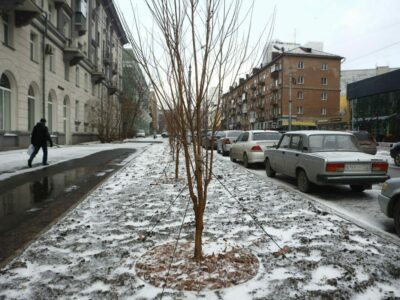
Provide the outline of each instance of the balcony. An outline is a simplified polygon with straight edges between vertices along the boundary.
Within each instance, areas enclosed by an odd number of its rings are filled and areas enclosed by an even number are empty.
[[[79,63],[84,57],[83,53],[81,51],[77,46],[73,44],[71,40],[68,40],[66,45],[63,50],[64,56],[64,60],[65,62],[69,62],[70,66],[73,66]]]
[[[78,33],[80,37],[81,36],[85,34],[87,30],[87,26],[86,17],[83,12],[79,11],[76,11],[75,14],[75,29]]]
[[[10,11],[15,10],[15,27],[22,27],[28,25],[35,17],[39,16],[41,11],[39,7],[35,3],[33,0],[10,0],[6,1],[0,1],[0,11]]]
[[[92,82],[95,84],[97,84],[101,82],[101,81],[105,79],[105,75],[103,70],[102,70],[100,66],[98,66],[94,68],[91,73]]]
[[[261,86],[264,86],[265,84],[265,80],[261,80],[257,83]]]
[[[59,8],[67,4],[67,1],[63,0],[53,0],[54,3],[56,8],[58,9]]]
[[[272,66],[270,72],[271,70],[270,74],[271,72],[271,77],[275,77],[280,73],[278,72],[282,69],[281,68],[280,64],[276,64]]]

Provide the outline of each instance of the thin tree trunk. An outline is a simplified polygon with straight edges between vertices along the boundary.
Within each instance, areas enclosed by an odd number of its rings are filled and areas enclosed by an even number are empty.
[[[195,244],[194,255],[194,259],[199,262],[202,258],[202,235],[204,227],[203,220],[203,211],[201,207],[197,207],[197,208],[195,212],[195,222],[196,226],[195,233]]]
[[[175,168],[175,180],[178,180],[179,174],[179,162],[180,164],[179,157],[179,151],[180,149],[179,140],[177,140],[176,145],[176,151]]]

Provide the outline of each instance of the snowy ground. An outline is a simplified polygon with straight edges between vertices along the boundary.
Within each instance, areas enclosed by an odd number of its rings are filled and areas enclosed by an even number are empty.
[[[165,289],[163,299],[271,299],[336,298],[371,299],[400,297],[400,251],[398,247],[320,208],[294,191],[288,191],[269,180],[250,173],[238,165],[229,163],[217,155],[214,172],[225,186],[214,179],[210,187],[208,205],[206,211],[204,238],[206,253],[216,252],[225,248],[242,247],[249,249],[258,257],[260,264],[259,272],[253,279],[240,285],[220,290],[196,292],[181,292]],[[163,289],[154,287],[138,278],[135,273],[135,263],[149,249],[176,240],[188,200],[186,193],[176,201],[169,212],[164,212],[185,185],[183,180],[175,184],[172,180],[174,166],[168,163],[170,158],[165,144],[154,145],[112,176],[77,207],[23,252],[0,272],[0,299],[151,299],[160,298]],[[182,241],[192,241],[194,222],[193,212],[190,208],[183,222]],[[273,238],[280,247],[289,246],[289,252],[285,257],[272,255],[279,249],[269,236]],[[138,237],[151,230],[152,235],[143,242]],[[249,213],[256,217],[262,228],[255,224]],[[166,166],[167,178],[163,171]],[[224,186],[232,193],[233,199]]]

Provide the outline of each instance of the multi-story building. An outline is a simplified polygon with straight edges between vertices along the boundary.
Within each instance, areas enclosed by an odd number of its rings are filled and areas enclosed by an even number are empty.
[[[0,47],[0,149],[26,146],[30,143],[29,135],[36,122],[43,117],[47,119],[47,124],[55,142],[62,144],[77,143],[97,138],[97,123],[93,112],[102,107],[103,103],[118,102],[118,93],[122,87],[122,46],[128,42],[113,2],[106,0],[10,0],[0,2],[1,20],[0,33],[1,40]]]
[[[288,129],[289,122],[293,128],[315,128],[317,122],[339,115],[340,78],[340,65],[342,57],[305,47],[299,47],[288,51],[274,53],[272,61],[260,68],[254,68],[251,74],[247,75],[246,78],[241,78],[236,86],[232,86],[229,91],[222,96],[222,127],[232,129],[278,129],[283,130]]]
[[[132,49],[123,49],[123,86],[124,84],[123,92],[126,97],[127,95],[128,101],[132,102],[133,106],[130,106],[132,111],[125,112],[125,115],[130,119],[134,121],[134,123],[129,125],[128,131],[132,130],[143,129],[147,134],[151,133],[150,127],[152,120],[150,113],[150,108],[151,110],[149,99],[150,93],[149,88],[141,69],[137,62]]]
[[[394,142],[400,140],[400,70],[393,71],[351,83],[347,85],[347,96],[349,100],[352,112],[352,116],[351,125],[353,130],[366,130],[373,134],[378,142]]]

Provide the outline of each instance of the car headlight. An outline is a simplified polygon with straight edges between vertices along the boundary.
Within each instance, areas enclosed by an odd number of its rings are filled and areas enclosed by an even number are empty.
[[[388,187],[388,183],[386,182],[384,182],[382,186],[382,191],[381,189],[382,193],[386,191]]]

